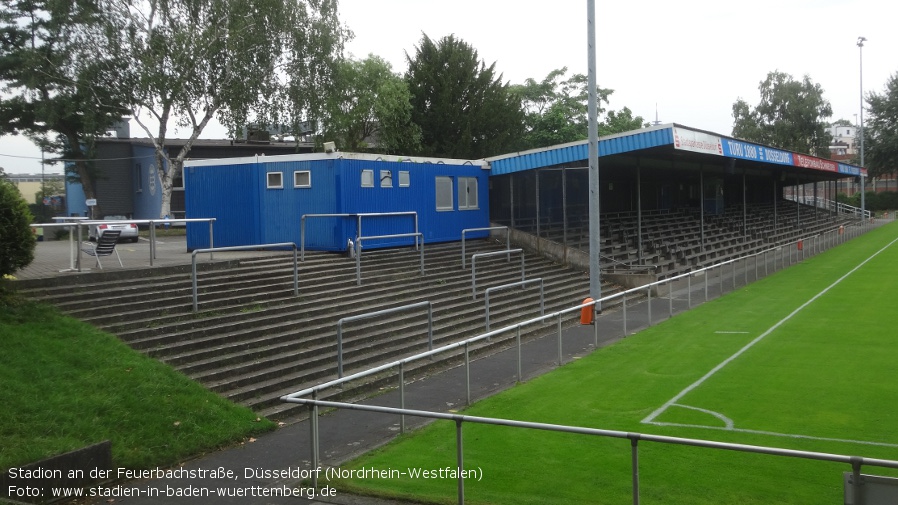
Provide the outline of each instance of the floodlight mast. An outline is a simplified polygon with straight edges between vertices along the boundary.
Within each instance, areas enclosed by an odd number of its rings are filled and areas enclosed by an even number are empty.
[[[864,107],[863,84],[863,69],[862,56],[864,44],[867,39],[861,35],[857,40],[857,45],[859,48],[859,56],[860,92],[860,120],[859,125],[860,147],[860,163],[862,170],[864,167],[865,160],[864,157],[864,124],[863,113]],[[861,216],[863,220],[866,214],[865,209],[865,178],[862,172],[860,175],[861,185]]]
[[[601,297],[600,258],[600,194],[597,111],[597,95],[595,31],[595,0],[587,0],[588,46],[588,127],[589,199],[588,205],[589,217],[589,227],[590,297],[596,301],[595,312],[601,311],[601,307],[598,301]]]

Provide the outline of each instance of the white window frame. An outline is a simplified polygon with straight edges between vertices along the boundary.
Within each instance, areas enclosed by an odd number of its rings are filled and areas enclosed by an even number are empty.
[[[443,212],[454,211],[454,182],[452,177],[448,176],[435,176],[435,198],[436,210],[439,212]],[[444,193],[448,190],[448,195]]]
[[[294,183],[294,188],[311,188],[311,174],[310,170],[303,170],[299,171],[293,171]],[[300,183],[298,177],[304,174],[306,178],[306,183]]]
[[[266,172],[266,189],[283,189],[283,172]],[[277,181],[272,181],[272,176],[277,176]]]
[[[379,170],[380,188],[393,188],[393,176],[391,170]]]
[[[458,210],[479,210],[479,201],[478,188],[479,182],[476,177],[458,177]],[[471,201],[473,198],[473,204]]]
[[[399,171],[399,187],[410,187],[410,171]]]
[[[363,188],[374,188],[374,171],[370,169],[365,169],[361,171],[361,178],[360,183]]]

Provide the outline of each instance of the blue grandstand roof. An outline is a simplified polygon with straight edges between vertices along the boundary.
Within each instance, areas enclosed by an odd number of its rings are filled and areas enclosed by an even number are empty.
[[[834,173],[844,176],[866,175],[866,170],[857,166],[784,150],[671,123],[599,138],[599,157],[663,147],[681,152],[689,152],[697,155],[735,159],[807,170],[818,173]],[[496,176],[534,169],[584,161],[588,159],[588,142],[584,140],[576,142],[488,158],[484,161],[490,164],[491,176]]]
[[[588,141],[576,142],[489,158],[485,159],[491,165],[491,175],[499,175],[588,159]],[[668,124],[630,132],[603,137],[599,138],[599,156],[606,156],[673,144],[673,124]]]

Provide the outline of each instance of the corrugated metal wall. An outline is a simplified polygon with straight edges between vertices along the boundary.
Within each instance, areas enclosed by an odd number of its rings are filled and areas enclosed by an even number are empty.
[[[214,227],[214,246],[219,247],[258,244],[262,243],[260,204],[261,195],[259,170],[256,164],[241,164],[231,165],[224,164],[215,166],[185,167],[185,200],[188,218],[217,218]],[[208,225],[204,223],[187,223],[187,250],[209,248]]]
[[[301,217],[308,214],[356,214],[418,211],[418,225],[426,243],[459,240],[463,229],[489,226],[488,172],[478,166],[343,159],[299,160],[259,158],[256,162],[235,166],[224,159],[220,165],[208,166],[202,165],[185,167],[187,217],[215,217],[215,247],[301,241],[300,229]],[[306,249],[344,251],[348,239],[356,239],[356,218],[306,218]],[[362,236],[378,236],[410,233],[414,231],[414,218],[410,216],[364,217]],[[477,208],[458,210],[459,178],[475,178],[477,182]],[[450,178],[453,185],[453,210],[436,211],[436,180],[437,176]],[[188,230],[188,249],[208,248],[208,228],[203,225],[189,225]],[[414,244],[414,238],[408,237],[363,242],[366,249]],[[294,187],[294,173],[309,171],[311,187]],[[283,188],[267,188],[267,175],[273,172],[281,173]],[[371,184],[362,186],[363,173],[367,170]]]

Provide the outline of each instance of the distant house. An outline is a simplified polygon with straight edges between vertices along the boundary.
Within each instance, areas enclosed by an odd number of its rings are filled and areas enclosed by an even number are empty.
[[[156,167],[155,150],[151,140],[147,138],[118,138],[99,139],[96,145],[95,164],[100,174],[95,181],[97,203],[102,215],[124,215],[134,219],[152,219],[160,217],[162,197],[160,170],[167,170],[167,167]],[[313,144],[309,143],[283,142],[257,137],[245,141],[227,140],[196,140],[187,158],[193,160],[242,157],[260,155],[279,155],[312,152]],[[81,183],[66,181],[67,204],[66,215],[88,216],[89,212]],[[174,185],[171,207],[173,217],[183,217],[185,211],[183,178],[177,178]],[[166,140],[166,147],[170,157],[175,158],[187,140],[181,139]]]

